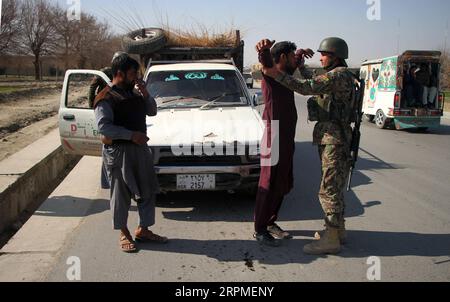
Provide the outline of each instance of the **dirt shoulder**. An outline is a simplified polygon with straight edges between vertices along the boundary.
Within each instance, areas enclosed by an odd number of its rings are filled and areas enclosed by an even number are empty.
[[[0,141],[0,161],[10,156],[19,151],[40,138],[44,136],[50,132],[54,129],[58,127],[58,115],[53,116],[45,119],[32,124],[17,131],[3,137]]]
[[[0,105],[2,110],[0,110],[0,139],[3,139],[7,136],[19,130],[39,121],[49,118],[57,114],[59,108],[61,88],[57,86],[50,88],[39,88],[13,92],[14,93],[2,94],[0,97]]]
[[[53,82],[32,83],[16,82],[6,82],[0,81],[0,87],[14,87],[12,92],[6,93],[0,93],[0,161],[20,150],[45,135],[58,126],[58,113],[61,100],[61,96],[62,84]],[[86,91],[79,87],[74,91],[78,96],[87,95]]]
[[[5,87],[9,86],[14,87],[14,91],[10,93],[0,93],[0,161],[20,150],[51,131],[57,127],[58,121],[57,114],[59,109],[60,103],[62,84],[44,82],[40,83],[0,82],[0,86]]]

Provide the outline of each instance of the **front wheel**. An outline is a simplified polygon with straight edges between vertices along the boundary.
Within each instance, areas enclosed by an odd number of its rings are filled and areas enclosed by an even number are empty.
[[[375,123],[378,128],[382,129],[386,129],[387,125],[387,118],[383,111],[382,110],[378,110],[375,117]]]

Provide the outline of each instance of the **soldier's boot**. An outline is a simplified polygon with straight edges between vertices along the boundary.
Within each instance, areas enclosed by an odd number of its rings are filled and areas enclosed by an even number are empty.
[[[346,244],[347,240],[347,234],[345,226],[345,221],[346,220],[342,219],[339,224],[339,238],[341,245],[342,245]],[[314,237],[316,240],[320,240],[326,230],[325,228],[325,230],[316,232],[314,236]],[[324,225],[325,227],[327,226],[325,225]]]
[[[304,253],[311,255],[337,254],[341,251],[341,244],[339,238],[339,228],[334,228],[327,226],[326,230],[323,233],[320,239],[312,242],[312,243],[305,245],[303,249]]]

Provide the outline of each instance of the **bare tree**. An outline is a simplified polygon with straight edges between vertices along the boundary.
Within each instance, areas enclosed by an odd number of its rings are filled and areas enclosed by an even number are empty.
[[[120,40],[113,36],[110,32],[110,26],[106,23],[99,22],[98,19],[91,15],[85,13],[81,13],[81,18],[77,21],[69,21],[64,11],[57,7],[56,10],[55,26],[60,46],[58,50],[60,56],[64,62],[65,69],[73,67],[82,69],[87,68],[99,69],[110,64],[110,59],[115,51],[120,48]]]
[[[54,19],[55,15],[54,6],[45,0],[23,0],[19,9],[21,18],[20,21],[22,27],[19,39],[21,49],[26,53],[34,55],[34,60],[35,76],[36,80],[41,80],[41,60],[42,56],[54,54],[57,47],[56,34]]]
[[[14,43],[16,40],[19,33],[19,25],[18,2],[15,0],[3,0],[3,4],[1,17],[0,38],[0,54],[7,52],[11,52],[13,49]]]
[[[96,44],[92,49],[89,56],[90,60],[89,61],[89,68],[100,69],[107,66],[111,66],[111,60],[115,52],[121,50],[121,36],[114,36],[108,35],[108,37],[102,41]]]
[[[58,51],[61,58],[64,63],[65,71],[71,67],[71,61],[74,51],[74,46],[76,42],[77,34],[78,28],[79,30],[78,20],[69,20],[65,11],[58,6],[56,6],[54,10],[55,14],[54,23],[59,46]]]
[[[93,16],[88,14],[82,13],[77,34],[78,34],[76,41],[75,49],[77,58],[77,68],[85,68],[89,65],[93,68],[100,68],[99,64],[103,63],[111,50],[108,48],[112,37],[109,29],[109,25],[105,23],[101,23]]]

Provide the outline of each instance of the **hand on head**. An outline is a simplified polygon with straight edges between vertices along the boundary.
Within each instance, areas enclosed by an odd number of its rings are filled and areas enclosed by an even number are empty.
[[[261,52],[268,49],[270,50],[273,45],[275,44],[275,40],[263,39],[256,45],[256,48],[257,52]]]
[[[304,66],[306,58],[307,59],[311,59],[314,55],[315,54],[312,50],[308,48],[309,49],[298,49],[296,52],[296,57],[298,65],[300,68]]]
[[[313,57],[315,53],[314,52],[314,51],[308,48],[309,49],[298,49],[296,53],[296,56],[303,57],[301,58],[309,59]]]

